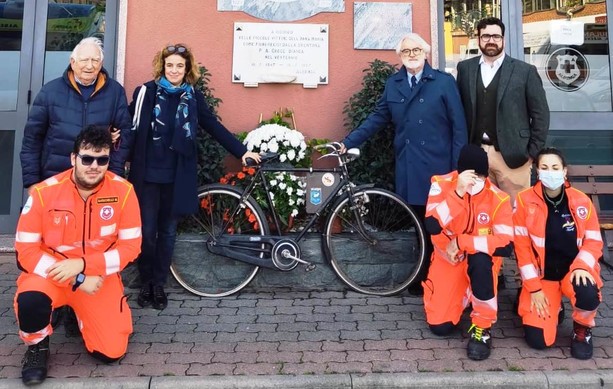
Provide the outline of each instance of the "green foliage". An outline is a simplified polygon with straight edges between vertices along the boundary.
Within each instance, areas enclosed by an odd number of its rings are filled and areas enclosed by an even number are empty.
[[[375,183],[377,186],[394,191],[395,155],[393,147],[393,140],[395,131],[391,122],[387,127],[378,132],[360,146],[361,154],[360,158],[348,165],[350,170],[351,178],[357,183]],[[368,69],[362,70],[365,74],[362,83],[362,89],[350,97],[343,110],[346,117],[344,125],[349,132],[357,128],[375,108],[377,102],[383,92],[386,80],[397,71],[396,66],[384,61],[375,59]]]
[[[277,111],[275,111],[272,118],[267,120],[261,120],[258,126],[259,127],[266,124],[277,124],[291,129],[295,129],[293,126],[294,121],[293,120],[293,111],[288,108],[281,108]],[[291,124],[286,120],[291,120],[292,122]]]
[[[224,165],[223,161],[227,153],[220,143],[207,133],[203,128],[199,127],[197,132],[198,140],[198,179],[199,185],[210,183],[218,182],[224,173]],[[214,89],[209,87],[209,84],[211,75],[205,66],[199,65],[201,75],[195,87],[203,93],[210,110],[220,120],[217,110],[222,100],[213,96]]]

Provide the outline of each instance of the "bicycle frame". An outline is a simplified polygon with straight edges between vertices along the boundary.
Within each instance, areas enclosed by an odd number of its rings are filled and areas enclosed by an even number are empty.
[[[359,233],[372,244],[375,240],[370,238],[364,227],[362,219],[354,204],[355,185],[350,181],[346,164],[349,163],[342,156],[338,156],[340,166],[336,168],[301,168],[272,166],[266,162],[256,167],[257,171],[250,183],[243,191],[239,205],[231,212],[230,216],[221,230],[219,235],[213,237],[214,242],[208,242],[208,248],[213,252],[237,260],[272,269],[277,269],[269,255],[262,256],[261,253],[270,253],[272,248],[263,248],[264,244],[272,246],[281,239],[290,239],[298,244],[333,202],[345,193],[348,193],[352,209],[356,217],[357,223],[356,227]],[[306,173],[340,173],[340,181],[336,183],[332,192],[323,202],[318,211],[313,213],[302,230],[294,238],[283,234],[278,214],[273,204],[270,194],[270,187],[265,174],[269,172]],[[258,184],[262,186],[266,194],[266,200],[277,231],[277,235],[255,235],[251,236],[224,234],[234,217],[238,215],[253,192]],[[324,156],[334,155],[335,154],[328,154]]]

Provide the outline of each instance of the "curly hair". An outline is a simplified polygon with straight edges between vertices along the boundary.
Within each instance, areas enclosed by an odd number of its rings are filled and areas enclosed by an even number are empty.
[[[79,154],[82,148],[91,148],[97,152],[106,149],[111,149],[112,145],[112,136],[109,127],[92,125],[89,125],[80,132],[74,142],[73,151],[74,154]]]
[[[199,67],[190,49],[185,45],[181,43],[169,44],[167,45],[155,55],[153,62],[153,76],[156,81],[160,79],[164,74],[165,59],[169,56],[175,54],[180,56],[186,60],[186,73],[184,77],[185,82],[191,85],[196,85],[200,75]],[[183,48],[185,49],[182,53],[177,49]],[[171,51],[167,50],[171,47]]]

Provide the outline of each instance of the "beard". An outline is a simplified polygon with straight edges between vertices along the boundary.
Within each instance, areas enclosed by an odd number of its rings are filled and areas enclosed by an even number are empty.
[[[408,69],[415,70],[417,70],[423,68],[425,61],[423,60],[415,60],[403,59],[402,61],[404,66]]]
[[[84,190],[91,190],[96,188],[104,178],[104,173],[98,170],[96,171],[100,174],[93,178],[87,175],[85,170],[79,170],[78,172],[75,167],[74,176],[74,181],[78,188]]]
[[[484,45],[479,47],[484,56],[491,57],[496,57],[501,54],[503,50],[503,45],[499,46],[496,44],[492,43],[488,43]]]

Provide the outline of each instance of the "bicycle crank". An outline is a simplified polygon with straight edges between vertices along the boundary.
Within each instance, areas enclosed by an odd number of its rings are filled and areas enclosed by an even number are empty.
[[[300,258],[301,252],[299,245],[294,241],[290,239],[280,239],[273,246],[271,254],[273,264],[280,270],[284,271],[288,271],[292,270],[300,263],[310,266],[310,263]]]

